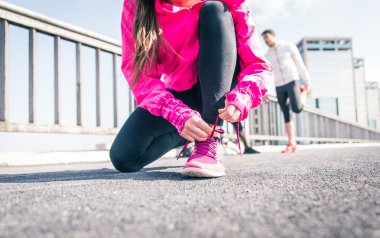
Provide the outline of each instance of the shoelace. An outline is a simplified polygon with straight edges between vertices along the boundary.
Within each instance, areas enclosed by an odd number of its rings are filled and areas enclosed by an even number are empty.
[[[210,143],[198,142],[200,143],[195,142],[196,144],[194,151],[194,153],[199,154],[201,154],[210,157],[211,159],[218,160],[217,157],[217,153],[218,144],[214,142],[215,143],[211,142]]]
[[[213,137],[215,132],[222,134],[223,134],[226,132],[222,129],[216,129],[217,123],[219,119],[219,114],[218,114],[215,121],[213,129],[211,135],[207,138],[211,138]],[[237,141],[238,146],[240,155],[242,157],[241,147],[240,144],[239,127],[239,123],[236,123],[236,127]],[[179,154],[177,158],[177,161],[186,149],[190,141],[187,141]],[[208,149],[212,149],[210,148],[205,148]],[[202,148],[203,150],[205,149],[203,148]],[[216,149],[215,147],[214,149]]]

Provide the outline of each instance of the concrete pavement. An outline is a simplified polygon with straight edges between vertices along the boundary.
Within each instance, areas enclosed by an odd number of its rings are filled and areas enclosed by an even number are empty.
[[[0,151],[0,167],[15,166],[27,166],[60,164],[81,163],[104,162],[109,161],[109,150],[83,150],[81,151],[50,151],[28,152]],[[380,142],[373,142],[371,143],[352,143],[330,144],[322,144],[298,145],[297,149],[299,150],[322,149],[331,149],[355,147],[355,148],[366,147],[380,147]],[[284,149],[284,145],[276,146],[267,145],[265,146],[254,146],[255,149],[262,152],[279,152]],[[239,153],[239,149],[235,143],[229,143],[229,147],[225,148],[226,154],[232,155],[236,155]],[[179,153],[182,148],[181,146],[175,150],[171,150],[162,157],[171,159]]]
[[[116,172],[110,163],[86,163],[63,165],[16,167],[0,167],[0,237],[180,237],[380,237],[380,147],[357,147],[303,150],[295,154],[285,155],[273,152],[243,157],[225,157],[224,162],[227,169],[227,176],[219,179],[188,179],[178,173],[186,160],[165,159],[159,160],[139,173],[125,174]]]

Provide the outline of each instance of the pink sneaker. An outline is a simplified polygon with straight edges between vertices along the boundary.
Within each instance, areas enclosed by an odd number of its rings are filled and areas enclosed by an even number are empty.
[[[214,138],[213,136],[216,131],[221,134],[225,134],[223,129],[216,129],[216,126],[219,119],[219,115],[217,115],[211,136],[205,141],[200,142],[196,141],[195,143],[195,147],[183,169],[181,174],[193,177],[220,177],[225,175],[225,171],[224,167],[221,162],[224,152],[223,146],[221,144],[220,140]],[[236,123],[237,142],[239,147],[240,155],[242,158],[242,154],[240,146],[239,131],[239,123]],[[178,160],[179,158],[186,149],[189,143],[190,142],[186,142],[182,150],[176,159]]]
[[[184,167],[181,174],[192,177],[210,177],[208,178],[216,177],[220,177],[225,175],[225,171],[224,167],[221,162],[224,152],[224,150],[219,140],[212,137],[202,142],[195,142],[195,148],[192,153]]]

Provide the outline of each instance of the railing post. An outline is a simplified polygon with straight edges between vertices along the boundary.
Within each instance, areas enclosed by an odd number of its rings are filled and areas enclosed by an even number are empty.
[[[101,111],[100,104],[100,49],[98,48],[96,48],[96,64],[95,68],[96,72],[96,126],[99,127],[101,126],[101,114],[100,109]]]
[[[113,102],[114,120],[114,127],[117,128],[118,126],[118,111],[117,94],[117,55],[115,54],[113,54]]]
[[[59,114],[59,86],[60,66],[60,38],[59,36],[55,36],[54,39],[54,114],[54,120],[56,125],[59,125],[60,121]]]
[[[277,105],[276,103],[272,103],[271,105],[270,103],[270,109],[272,109],[271,112],[272,122],[276,123],[275,124],[275,128],[272,128],[271,132],[274,133],[270,135],[279,135],[280,130],[279,127],[279,123],[281,123],[279,119],[279,113],[278,115]]]
[[[130,90],[129,95],[129,101],[130,113],[132,113],[135,109],[135,103],[133,94]]]
[[[30,28],[29,31],[29,123],[34,123],[35,121],[35,94],[34,87],[35,77],[36,47],[36,31],[34,28]]]
[[[6,20],[0,19],[0,122],[6,122],[8,118],[7,111],[7,89],[6,91],[7,86],[8,74],[7,76],[8,50],[8,23]]]
[[[82,69],[81,64],[82,66],[81,53],[81,43],[76,43],[76,95],[77,115],[77,124],[78,126],[82,126],[82,105],[81,96],[82,98],[81,91],[81,87],[82,73]]]

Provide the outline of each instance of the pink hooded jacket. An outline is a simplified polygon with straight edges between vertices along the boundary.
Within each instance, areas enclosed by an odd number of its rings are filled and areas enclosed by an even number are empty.
[[[152,70],[149,74],[143,71],[139,82],[131,89],[135,97],[138,106],[147,110],[153,115],[161,116],[170,122],[180,134],[186,120],[195,115],[201,116],[199,112],[191,109],[180,100],[175,98],[167,89],[178,91],[188,90],[198,82],[198,59],[199,47],[198,30],[199,14],[201,7],[206,0],[197,3],[191,7],[180,7],[169,4],[162,0],[154,0],[158,21],[164,38],[177,53],[170,53],[170,51],[159,52],[157,68]],[[220,0],[228,6],[233,18],[236,33],[238,56],[239,54],[241,70],[238,76],[238,85],[225,96],[228,103],[236,106],[241,112],[240,122],[247,118],[250,110],[260,105],[269,85],[273,80],[273,72],[271,64],[265,60],[255,30],[255,26],[249,10],[244,0]],[[132,31],[135,11],[136,0],[125,0],[123,9],[121,25],[122,35],[122,62],[121,69],[131,87],[134,78],[134,72],[132,71],[133,55],[135,44]]]

